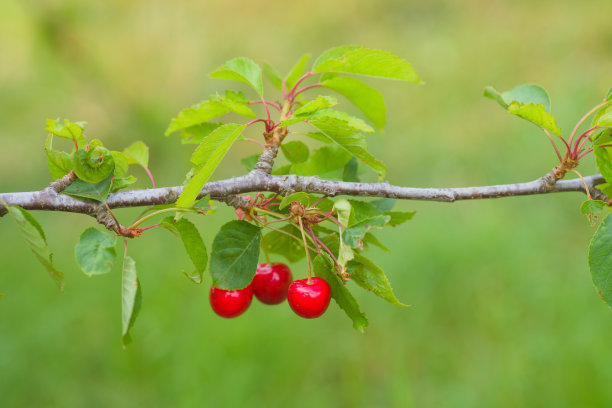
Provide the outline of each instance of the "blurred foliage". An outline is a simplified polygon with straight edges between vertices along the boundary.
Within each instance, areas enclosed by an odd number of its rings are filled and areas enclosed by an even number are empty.
[[[399,209],[419,211],[412,221],[379,237],[394,254],[376,253],[399,298],[414,308],[395,308],[366,292],[356,292],[371,324],[365,335],[358,334],[335,304],[324,317],[310,322],[293,315],[287,306],[270,307],[254,302],[246,314],[234,320],[221,320],[210,311],[206,286],[193,285],[180,271],[190,267],[179,242],[156,230],[130,243],[130,254],[138,263],[143,291],[143,310],[132,332],[134,343],[125,351],[120,347],[120,268],[105,276],[89,278],[78,271],[73,248],[84,228],[95,225],[93,219],[78,215],[35,213],[47,233],[58,267],[66,273],[66,293],[60,293],[34,258],[10,221],[0,219],[0,294],[0,393],[3,406],[177,406],[410,407],[611,406],[612,356],[608,342],[612,334],[612,313],[594,292],[586,264],[587,245],[593,230],[579,211],[582,195],[565,194],[452,204],[403,202]],[[61,117],[89,121],[88,134],[119,150],[139,139],[151,146],[150,166],[160,186],[182,182],[192,148],[162,134],[177,111],[231,85],[206,76],[230,57],[246,56],[287,71],[304,52],[316,54],[335,45],[356,44],[388,50],[409,60],[427,84],[422,86],[375,81],[389,104],[386,134],[368,136],[374,154],[387,163],[389,182],[415,186],[463,186],[535,180],[553,167],[555,156],[544,135],[528,123],[512,118],[480,95],[487,84],[505,90],[522,83],[539,83],[549,91],[555,116],[566,135],[578,118],[609,91],[612,59],[611,3],[607,0],[472,1],[356,0],[296,2],[184,1],[117,1],[5,0],[0,3],[0,191],[40,190],[49,180],[43,149],[45,119]],[[256,152],[256,144],[238,143],[214,176],[220,179],[245,172],[238,159]],[[233,212],[222,207],[215,215],[195,220],[210,249],[213,233]],[[293,266],[294,277],[305,275],[305,264]],[[117,213],[129,221],[137,212],[125,209]],[[136,187],[148,186],[144,171]],[[583,174],[593,171],[592,164],[584,163]]]

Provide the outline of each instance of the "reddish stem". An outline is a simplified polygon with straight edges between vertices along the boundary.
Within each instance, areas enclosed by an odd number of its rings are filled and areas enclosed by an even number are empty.
[[[594,126],[583,133],[575,142],[574,155],[577,155],[578,153],[582,148],[584,144],[588,139],[589,133],[598,128],[600,127],[598,126]]]
[[[273,107],[279,111],[279,113],[282,109],[279,105],[273,102],[268,101],[264,101],[263,99],[259,101],[250,101],[246,103],[249,104],[266,104]]]
[[[320,249],[317,240],[318,242],[318,240],[312,229],[313,228],[309,225],[306,225],[306,228],[309,233],[313,239],[317,252],[318,253],[320,253]]]
[[[336,264],[339,264],[337,259],[331,250],[324,244],[322,240],[317,237],[316,238],[316,239],[319,243],[330,255]]]
[[[152,183],[154,189],[155,187],[156,189],[156,184],[153,176],[148,167],[145,167],[144,169],[148,175]]]
[[[264,144],[259,141],[250,138],[246,138],[243,140],[248,141],[254,143],[258,145],[263,149],[265,149],[265,148]]]
[[[581,124],[592,114],[599,109],[607,104],[612,103],[612,101],[604,101],[594,107],[590,110],[578,121],[573,130],[571,134],[569,140],[570,145],[572,141],[572,140]]]
[[[145,231],[156,227],[160,227],[160,225],[158,224],[153,224],[155,225],[148,226],[140,229],[141,231]]]
[[[561,163],[563,163],[563,160],[559,151],[551,136],[547,131],[546,134],[553,147],[560,162]]]
[[[289,91],[288,96],[291,100],[292,99],[295,97],[294,93],[301,82],[302,82],[306,79],[315,74],[312,72],[306,72],[302,77],[298,79],[292,89]]]
[[[264,119],[254,119],[246,124],[247,127],[259,122],[263,122],[266,126],[267,128],[268,124],[268,121]]]
[[[305,91],[314,88],[323,86],[320,84],[313,84],[308,86],[307,86],[301,89],[293,94],[293,98],[297,97],[300,94]]]

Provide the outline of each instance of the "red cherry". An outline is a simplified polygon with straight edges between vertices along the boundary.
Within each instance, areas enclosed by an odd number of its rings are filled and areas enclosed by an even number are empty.
[[[251,284],[255,296],[264,304],[273,305],[281,303],[286,299],[288,288],[292,280],[292,275],[288,266],[281,263],[262,263],[257,266],[256,274]]]
[[[231,318],[236,317],[246,311],[251,303],[253,294],[251,286],[250,285],[242,289],[232,290],[226,290],[211,286],[209,295],[210,303],[214,312],[218,315],[225,318]]]
[[[287,297],[289,305],[295,313],[304,318],[315,318],[321,316],[326,310],[329,304],[331,296],[331,290],[329,285],[324,279],[314,276],[309,284],[307,279],[295,280],[289,287]]]

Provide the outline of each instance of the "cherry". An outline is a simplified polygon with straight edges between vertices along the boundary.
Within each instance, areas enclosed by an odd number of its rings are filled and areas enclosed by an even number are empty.
[[[247,310],[252,300],[253,292],[250,284],[248,286],[242,289],[232,290],[226,290],[211,286],[209,294],[210,303],[214,312],[218,315],[225,318],[232,318],[240,315]]]
[[[329,285],[324,279],[317,277],[312,277],[310,284],[307,279],[296,280],[289,286],[287,298],[290,306],[295,313],[304,318],[315,318],[321,316],[326,310],[329,304],[331,296],[331,290]]]
[[[281,303],[286,299],[288,288],[292,280],[292,275],[288,266],[281,263],[262,263],[257,266],[256,274],[251,284],[255,296],[264,304],[273,305]]]

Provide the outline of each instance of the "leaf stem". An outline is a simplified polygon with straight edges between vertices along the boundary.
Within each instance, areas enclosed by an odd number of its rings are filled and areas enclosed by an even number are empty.
[[[310,256],[307,243],[302,220],[302,217],[298,217],[298,220],[301,232],[307,260],[308,268],[308,277],[307,284],[311,284],[312,283],[310,259]]]
[[[600,103],[587,112],[577,123],[574,128],[570,136],[569,140],[569,144],[571,144],[573,139],[573,138],[578,130],[578,129],[587,118],[592,114],[601,108],[608,104],[612,104],[612,100],[608,101],[604,101]]]
[[[292,88],[289,92],[287,96],[289,98],[293,100],[295,96],[294,93],[301,82],[302,82],[306,79],[315,74],[312,72],[306,72],[302,77],[298,79]]]
[[[555,151],[560,163],[563,163],[563,160],[561,155],[554,141],[549,132],[545,129],[544,130]]]
[[[305,87],[299,90],[293,94],[293,98],[297,97],[301,93],[313,88],[319,87],[323,86],[319,83],[315,84],[313,84]]]
[[[152,183],[153,188],[157,188],[156,185],[154,178],[148,167],[144,167],[144,169],[148,175]]]
[[[578,175],[578,176],[581,180],[582,181],[585,188],[585,191],[589,200],[593,199],[592,198],[590,192],[590,190],[586,182],[583,177],[578,171],[574,169],[570,169],[570,171]]]
[[[137,227],[144,222],[156,216],[164,213],[180,211],[178,212],[198,212],[196,209],[190,208],[170,207],[172,208],[167,208],[156,211],[137,220],[127,229],[132,229]]]

